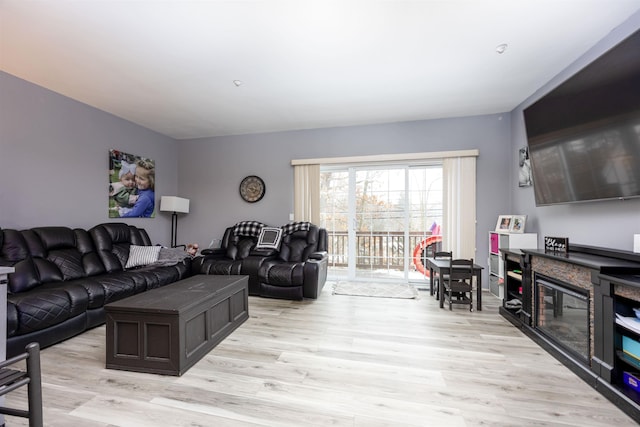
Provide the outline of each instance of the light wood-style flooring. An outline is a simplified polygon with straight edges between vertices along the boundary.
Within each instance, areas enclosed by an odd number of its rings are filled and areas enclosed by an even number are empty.
[[[64,427],[257,426],[355,426],[359,427],[410,426],[629,426],[637,424],[499,315],[497,299],[485,291],[482,312],[469,312],[466,308],[440,309],[436,300],[421,290],[419,300],[407,300],[331,295],[332,284],[328,282],[319,300],[299,302],[250,297],[250,319],[183,376],[175,377],[105,369],[104,326],[42,351],[44,415],[46,426]],[[27,396],[21,391],[8,394],[9,404],[23,405]],[[29,425],[25,419],[6,417],[8,427]]]

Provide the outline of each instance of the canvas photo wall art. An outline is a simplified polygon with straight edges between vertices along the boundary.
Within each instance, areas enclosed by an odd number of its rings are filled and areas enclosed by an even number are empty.
[[[527,187],[532,185],[531,165],[530,160],[529,154],[528,147],[524,147],[519,150],[519,187]]]
[[[109,218],[155,218],[155,162],[151,159],[113,149],[109,150]]]

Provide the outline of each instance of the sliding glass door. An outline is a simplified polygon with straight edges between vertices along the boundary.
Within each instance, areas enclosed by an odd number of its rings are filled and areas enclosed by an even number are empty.
[[[436,231],[442,220],[442,168],[440,163],[425,165],[386,165],[326,167],[321,169],[321,224],[329,231],[330,277],[354,280],[402,281],[423,279],[423,272],[415,262],[416,250],[425,239]],[[419,250],[418,258],[423,253]]]

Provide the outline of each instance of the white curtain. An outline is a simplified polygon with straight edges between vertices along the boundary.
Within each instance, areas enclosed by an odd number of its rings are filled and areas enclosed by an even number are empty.
[[[452,251],[455,258],[475,258],[476,246],[476,157],[453,157],[443,159],[443,243],[443,250]]]
[[[307,164],[305,165],[298,165],[294,166],[294,221],[308,221],[316,225],[320,224],[320,164]]]

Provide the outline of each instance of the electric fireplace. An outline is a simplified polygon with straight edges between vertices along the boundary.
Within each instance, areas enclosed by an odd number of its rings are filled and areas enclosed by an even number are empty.
[[[589,358],[590,343],[589,296],[587,291],[537,273],[534,280],[535,304],[535,330],[560,347],[587,362]]]

